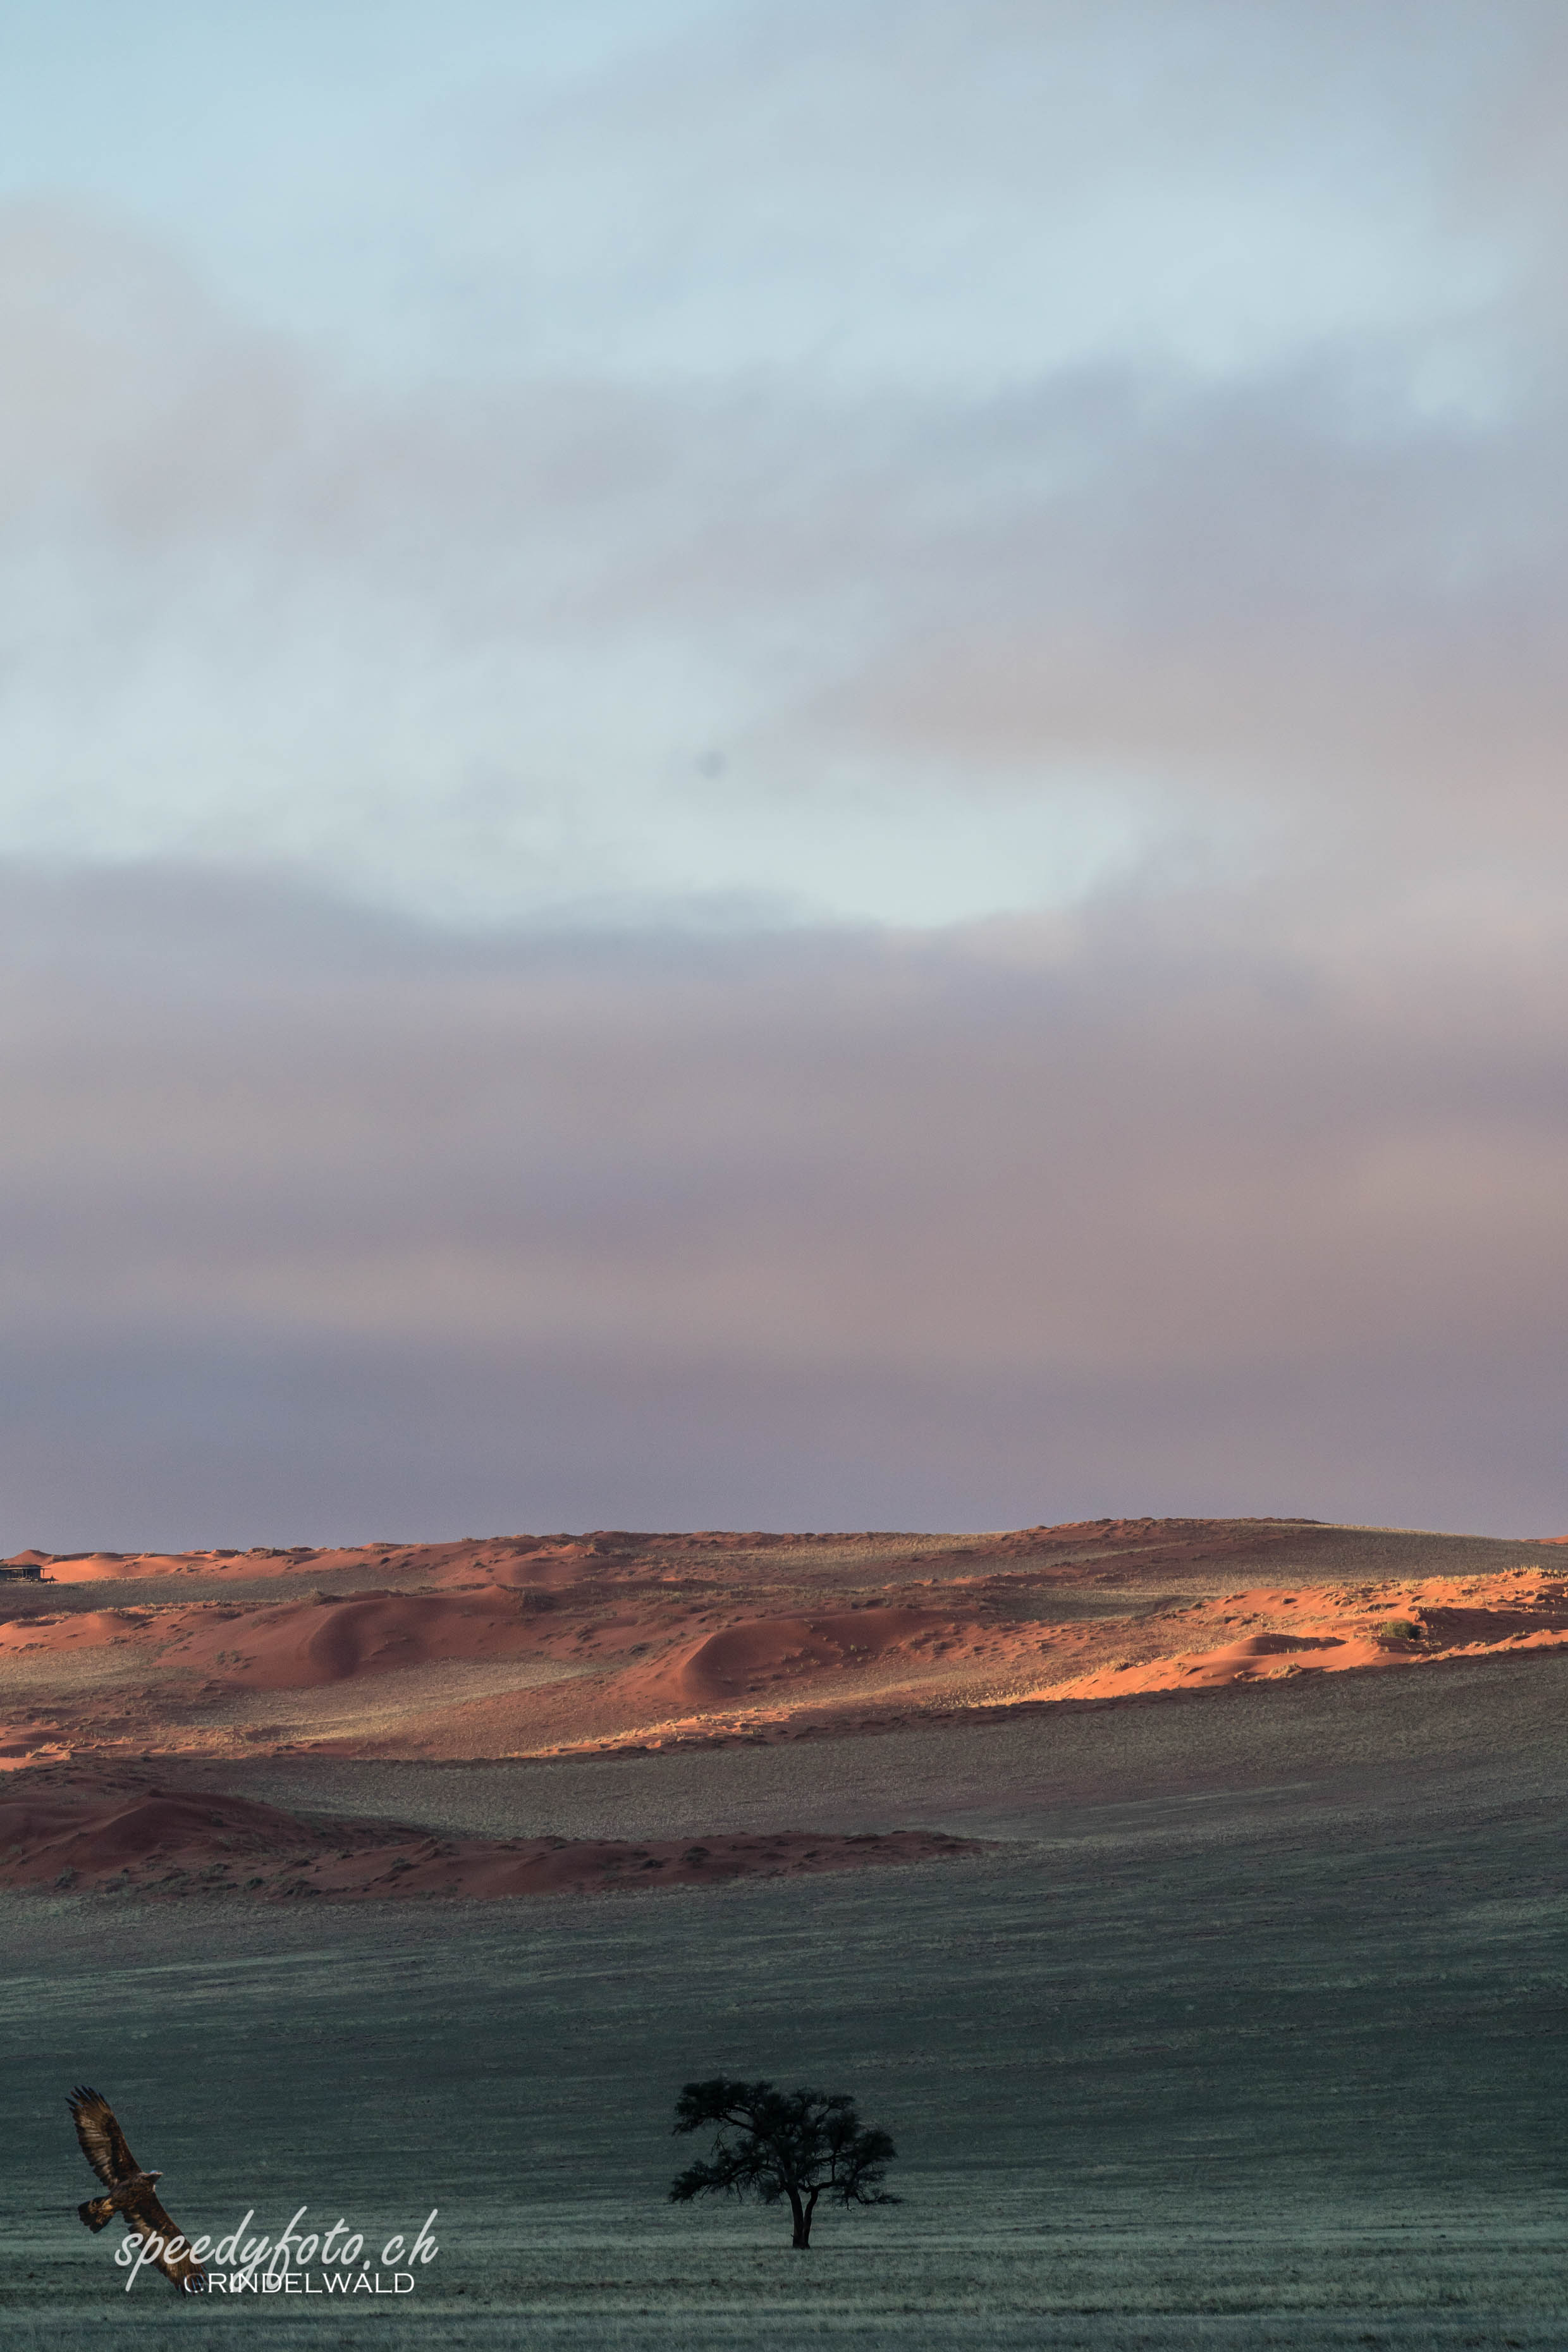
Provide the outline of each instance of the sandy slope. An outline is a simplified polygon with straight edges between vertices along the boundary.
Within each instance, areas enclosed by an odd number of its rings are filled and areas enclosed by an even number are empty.
[[[1568,1573],[1551,1539],[1531,1544],[1277,1521],[1142,1521],[1033,1528],[993,1536],[686,1534],[492,1538],[432,1546],[145,1556],[100,1554],[45,1562],[47,1582],[0,1584],[0,1761],[300,1752],[471,1759],[789,1736],[1028,1705],[1092,1701],[1326,1673],[1429,1671],[1453,1657],[1501,1655],[1568,1643]]]
[[[624,1840],[443,1836],[379,1818],[301,1818],[278,1807],[228,1793],[160,1785],[152,1776],[55,1767],[19,1775],[0,1796],[0,1885],[174,1895],[251,1894],[269,1896],[414,1899],[440,1896],[509,1897],[687,1884],[715,1884],[741,1876],[781,1876],[961,1856],[985,1851],[976,1841],[917,1830],[875,1834],[711,1834],[705,1839],[637,1843]]]

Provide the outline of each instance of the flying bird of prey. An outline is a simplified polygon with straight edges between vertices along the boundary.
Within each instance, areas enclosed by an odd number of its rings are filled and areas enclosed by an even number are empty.
[[[182,2291],[188,2277],[206,2275],[192,2255],[157,2195],[154,2184],[163,2177],[159,2171],[145,2172],[133,2158],[113,2111],[99,2092],[79,2085],[68,2102],[83,2153],[109,2193],[83,2203],[78,2209],[81,2222],[92,2231],[103,2230],[117,2212],[122,2215],[130,2230],[146,2239],[152,2236],[162,2242],[151,2260]],[[171,2258],[168,2249],[176,2243],[181,2251]]]

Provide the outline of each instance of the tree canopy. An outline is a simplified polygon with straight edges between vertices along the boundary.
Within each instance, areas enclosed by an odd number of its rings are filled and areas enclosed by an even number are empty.
[[[887,2164],[897,2153],[886,2131],[860,2125],[853,2098],[804,2088],[784,2093],[767,2081],[748,2082],[718,2076],[683,2086],[677,2100],[675,2134],[713,2128],[711,2154],[692,2163],[670,2186],[671,2201],[686,2202],[706,2193],[753,2196],[767,2205],[787,2199],[793,2218],[795,2249],[807,2249],[814,2213],[822,2196],[844,2205],[886,2205],[901,2201],[883,2189]]]

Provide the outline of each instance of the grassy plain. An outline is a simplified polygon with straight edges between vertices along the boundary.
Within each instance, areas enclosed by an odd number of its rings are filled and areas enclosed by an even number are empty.
[[[524,1903],[349,1907],[12,1894],[0,1907],[6,2160],[0,2186],[0,2343],[333,2347],[1562,2347],[1568,2343],[1568,1969],[1562,1822],[1568,1812],[1568,1658],[1558,1654],[1229,1691],[758,1748],[468,1767],[278,1758],[222,1780],[272,1800],[507,1834],[678,1834],[719,1827],[941,1828],[1006,1841],[984,1860],[844,1876]],[[439,2210],[440,2256],[399,2305],[186,2306],[148,2275],[133,2294],[72,2210],[89,2189],[62,2101],[84,2079],[109,2092],[183,2227],[346,2214],[376,2239]],[[817,2248],[795,2256],[776,2214],[662,2201],[683,2147],[668,2135],[679,2083],[721,2068],[852,2089],[900,2146],[896,2210],[819,2221]]]

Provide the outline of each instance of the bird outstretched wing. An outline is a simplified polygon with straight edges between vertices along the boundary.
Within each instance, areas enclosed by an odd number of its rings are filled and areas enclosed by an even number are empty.
[[[100,2180],[110,2188],[140,2170],[110,2106],[99,2092],[79,2085],[68,2102],[82,2151]]]
[[[166,2250],[179,2238],[174,2223],[152,2188],[139,2190],[123,2210],[123,2217],[129,2229],[144,2239],[151,2235],[160,2242],[159,2251],[152,2257],[153,2263],[174,2285],[184,2290],[186,2280],[192,2276],[205,2278],[205,2273],[182,2239],[180,2252],[172,2258]]]

